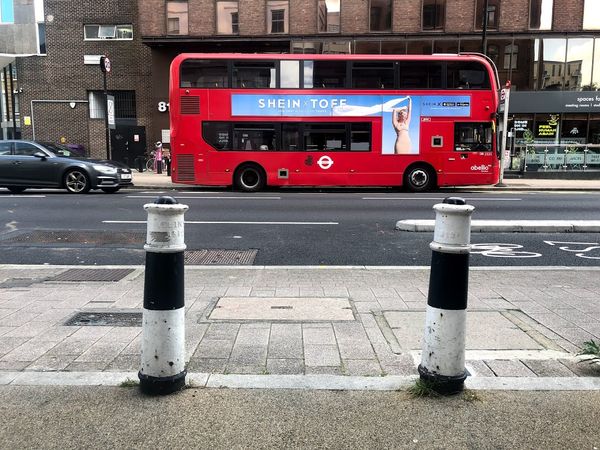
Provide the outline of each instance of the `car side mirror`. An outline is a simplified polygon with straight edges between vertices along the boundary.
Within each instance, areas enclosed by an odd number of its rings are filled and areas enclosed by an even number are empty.
[[[42,152],[39,152],[39,151],[35,153],[34,152],[33,156],[39,158],[46,161],[47,155]]]

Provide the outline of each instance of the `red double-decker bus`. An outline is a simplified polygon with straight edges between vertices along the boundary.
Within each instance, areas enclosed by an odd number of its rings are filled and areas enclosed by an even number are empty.
[[[200,185],[233,185],[242,191],[257,191],[267,186],[404,186],[413,191],[424,191],[437,186],[493,184],[498,181],[499,167],[496,139],[496,121],[499,88],[495,66],[483,56],[472,54],[417,56],[411,55],[181,54],[172,61],[170,77],[170,109],[172,176],[173,182]]]

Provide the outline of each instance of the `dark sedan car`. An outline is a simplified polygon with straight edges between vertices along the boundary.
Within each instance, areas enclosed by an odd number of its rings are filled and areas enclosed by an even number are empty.
[[[43,144],[38,142],[19,140],[0,141],[0,187],[7,187],[11,193],[20,193],[29,188],[64,188],[71,193],[86,193],[93,189],[100,189],[107,193],[117,192],[120,188],[133,185],[131,170],[124,164],[115,161],[91,159],[77,156],[66,147],[56,144]]]

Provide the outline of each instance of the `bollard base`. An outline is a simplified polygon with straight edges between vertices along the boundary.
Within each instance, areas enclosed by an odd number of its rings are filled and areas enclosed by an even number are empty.
[[[462,375],[454,376],[446,376],[431,372],[426,368],[419,364],[418,370],[421,380],[431,383],[431,388],[440,395],[452,395],[460,393],[464,390],[464,382],[467,377],[467,373],[466,369]]]
[[[183,389],[185,385],[185,377],[188,371],[184,371],[176,375],[169,377],[155,377],[146,375],[139,372],[138,376],[140,380],[140,388],[143,393],[149,395],[167,395]]]

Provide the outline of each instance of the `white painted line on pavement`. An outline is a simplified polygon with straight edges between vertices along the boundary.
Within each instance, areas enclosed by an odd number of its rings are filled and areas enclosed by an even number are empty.
[[[254,200],[258,199],[263,200],[281,200],[281,197],[252,196],[187,196],[175,195],[172,197],[180,199],[212,199],[216,200],[227,199],[239,199],[243,200],[250,199]],[[156,195],[146,195],[148,196],[140,195],[129,195],[128,198],[156,198]]]
[[[270,222],[248,221],[185,221],[185,224],[234,224],[257,225],[339,225],[339,222]],[[126,221],[110,220],[106,220],[101,223],[122,224],[145,224],[147,221]]]
[[[188,373],[187,382],[190,387],[207,388],[266,389],[336,390],[364,390],[393,391],[410,387],[417,380],[417,376],[399,376],[369,377],[334,375],[249,375]],[[29,372],[0,372],[0,386],[118,386],[126,380],[137,381],[137,372]],[[468,389],[487,390],[570,391],[581,390],[600,390],[600,377],[483,377],[471,376],[464,382]]]
[[[471,220],[471,232],[556,232],[569,233],[576,232],[580,233],[585,232],[600,232],[600,220]],[[408,219],[397,221],[395,229],[402,231],[425,232],[430,232],[434,231],[435,221],[427,219],[419,220]]]

